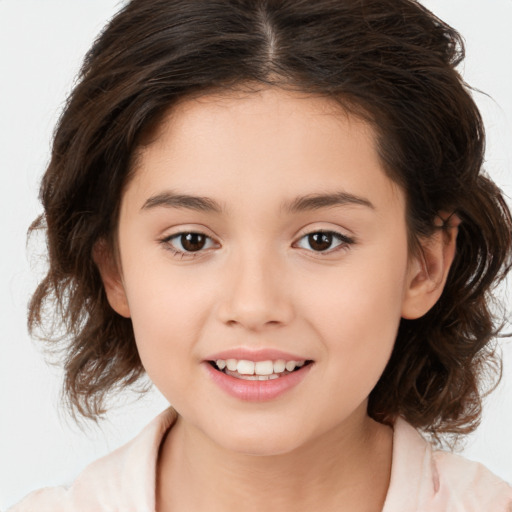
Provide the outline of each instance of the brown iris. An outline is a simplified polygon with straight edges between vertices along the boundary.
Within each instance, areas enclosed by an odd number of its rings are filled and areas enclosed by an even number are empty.
[[[317,232],[319,233],[313,233],[308,235],[308,241],[311,248],[316,251],[324,251],[330,248],[332,244],[333,240],[333,235],[329,233]]]
[[[206,236],[202,234],[198,233],[188,233],[181,235],[180,239],[182,246],[186,251],[193,252],[201,250],[204,246],[206,242]]]

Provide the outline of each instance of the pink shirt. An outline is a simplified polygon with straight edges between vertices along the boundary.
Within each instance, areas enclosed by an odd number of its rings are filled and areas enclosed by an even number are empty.
[[[512,512],[512,487],[497,477],[479,463],[472,462],[456,455],[440,451],[434,451],[415,429],[400,418],[395,424],[391,481],[384,507],[382,512]],[[155,512],[155,500],[156,464],[159,448],[165,433],[174,423],[176,415],[172,409],[168,409],[158,416],[134,439],[110,454],[94,462],[86,468],[70,488],[48,488],[33,492],[8,512]]]

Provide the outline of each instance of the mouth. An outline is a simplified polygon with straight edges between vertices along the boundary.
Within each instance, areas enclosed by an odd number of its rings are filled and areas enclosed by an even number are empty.
[[[299,371],[303,368],[312,364],[313,360],[286,360],[280,359],[276,360],[254,361],[242,359],[217,359],[216,361],[207,361],[215,370],[236,379],[251,381],[267,381],[276,380]]]
[[[265,402],[277,399],[295,388],[299,388],[301,383],[305,380],[314,364],[314,360],[301,359],[295,355],[287,354],[271,349],[262,351],[232,350],[231,353],[213,355],[204,361],[204,366],[212,382],[229,395],[235,399],[250,402]],[[237,351],[239,358],[235,359]]]

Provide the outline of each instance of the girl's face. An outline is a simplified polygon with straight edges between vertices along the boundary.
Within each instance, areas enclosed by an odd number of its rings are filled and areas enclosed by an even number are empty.
[[[132,318],[139,355],[152,381],[181,415],[183,423],[222,447],[245,453],[272,454],[288,452],[337,429],[359,428],[366,419],[366,401],[390,357],[401,316],[406,315],[417,266],[408,254],[404,194],[386,175],[377,154],[372,127],[348,115],[327,100],[273,89],[245,95],[233,93],[184,101],[169,114],[150,143],[141,149],[133,180],[129,183],[122,201],[119,224],[119,278],[104,279],[111,304],[119,313]],[[230,359],[229,366],[238,370],[228,376],[213,366],[213,361]],[[293,361],[306,363],[293,373],[282,372],[283,364]],[[274,373],[268,380],[246,379],[254,367],[258,373]]]

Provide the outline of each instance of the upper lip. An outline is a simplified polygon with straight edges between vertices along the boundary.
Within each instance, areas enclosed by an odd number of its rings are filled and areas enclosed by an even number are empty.
[[[278,360],[293,361],[305,361],[310,359],[301,356],[280,350],[271,348],[257,349],[251,349],[244,347],[239,347],[218,352],[207,357],[205,360],[210,361],[233,359],[240,360],[247,360],[256,362],[270,360],[274,361]]]

